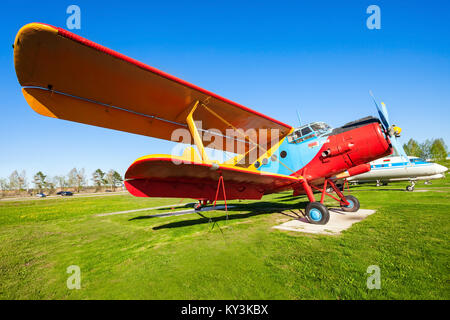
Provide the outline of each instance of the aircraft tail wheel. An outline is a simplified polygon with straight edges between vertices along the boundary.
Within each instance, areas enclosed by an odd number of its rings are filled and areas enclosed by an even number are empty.
[[[197,211],[200,211],[202,208],[203,207],[201,203],[197,203],[194,205],[194,209]]]
[[[341,204],[341,207],[343,211],[348,212],[355,212],[359,210],[360,206],[359,200],[355,197],[351,195],[346,195],[345,198],[349,204],[350,205],[345,205]]]
[[[328,223],[330,215],[328,210],[326,206],[325,206],[319,202],[311,202],[307,205],[306,210],[306,215],[310,223],[324,225]]]
[[[410,192],[414,191],[414,186],[408,186],[407,185],[406,190]]]

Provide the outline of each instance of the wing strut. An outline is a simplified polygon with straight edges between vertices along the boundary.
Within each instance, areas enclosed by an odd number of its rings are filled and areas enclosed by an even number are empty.
[[[227,203],[226,200],[226,193],[224,184],[224,180],[221,172],[220,171],[220,175],[217,188],[214,204],[214,208],[216,205],[216,203],[217,201],[220,188],[221,185],[222,187],[223,192],[225,207],[226,214],[227,216],[227,221],[228,219]]]
[[[243,138],[251,143],[256,147],[253,148],[257,148],[262,149],[264,153],[268,153],[268,150],[259,144],[260,143],[255,142],[251,139],[240,132],[237,128],[220,116],[215,112],[209,108],[209,107],[202,103],[202,106],[213,115],[223,122],[227,125],[231,127],[238,133],[244,136]],[[285,164],[279,159],[277,160],[286,168],[293,173],[295,173],[295,171],[294,171]],[[254,149],[250,149],[242,156],[244,157]]]
[[[195,122],[193,118],[193,114],[197,108],[198,104],[199,104],[199,100],[197,100],[194,104],[186,119],[190,132],[192,136],[200,154],[201,158],[203,162],[209,162],[208,156],[207,155],[201,138],[198,132]]]

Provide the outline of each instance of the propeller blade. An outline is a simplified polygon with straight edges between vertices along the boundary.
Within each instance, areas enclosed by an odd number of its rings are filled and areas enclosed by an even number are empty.
[[[387,108],[384,102],[381,102],[382,110],[383,114],[385,117],[388,123],[390,123],[389,119],[389,115],[387,109]]]
[[[381,103],[381,109],[371,91],[369,91],[372,98],[376,106],[381,121],[387,132],[389,132],[391,127],[389,119],[389,117],[386,105],[382,102]],[[401,157],[406,161],[410,161],[400,142],[398,139],[398,136],[394,134],[390,134],[390,140],[393,147],[395,151],[395,154]],[[397,128],[394,126],[392,126],[393,129]]]
[[[387,109],[384,103],[382,103],[382,107],[379,106],[374,96],[370,90],[369,92],[370,94],[376,107],[382,123],[386,131],[389,130],[390,125],[389,123],[389,119],[387,111]]]

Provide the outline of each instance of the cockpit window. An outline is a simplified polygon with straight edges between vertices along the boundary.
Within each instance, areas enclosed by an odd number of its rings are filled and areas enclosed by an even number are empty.
[[[308,124],[296,129],[292,134],[287,137],[288,138],[288,142],[293,143],[299,143],[301,142],[320,135],[330,132],[332,128],[328,125],[326,123],[320,122],[313,122],[315,123]]]
[[[318,135],[322,134],[331,130],[331,127],[327,124],[323,122],[318,122],[311,124],[311,128],[318,133]]]
[[[312,132],[312,129],[308,127],[301,129],[301,136],[305,136]]]

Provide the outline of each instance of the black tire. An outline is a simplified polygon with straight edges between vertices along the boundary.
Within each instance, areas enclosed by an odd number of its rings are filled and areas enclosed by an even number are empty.
[[[324,225],[328,223],[330,215],[328,210],[326,206],[325,206],[319,202],[309,202],[306,208],[306,215],[311,224],[315,224]]]
[[[355,197],[351,195],[347,195],[346,197],[345,195],[346,200],[350,203],[350,206],[346,206],[342,204],[341,205],[341,209],[346,212],[355,212],[359,210],[360,209],[360,205],[359,200]]]
[[[203,207],[202,204],[198,203],[197,202],[194,206],[195,211],[201,211],[202,207]]]
[[[414,191],[414,187],[412,186],[407,186],[406,188],[406,192],[407,191],[411,192]]]

